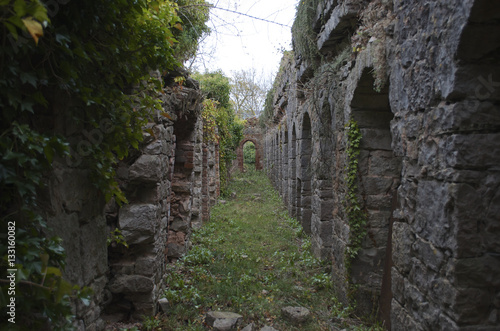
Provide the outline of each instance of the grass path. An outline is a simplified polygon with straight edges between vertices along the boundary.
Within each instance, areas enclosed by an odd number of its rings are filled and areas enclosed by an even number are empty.
[[[263,173],[253,171],[243,174],[237,174],[231,183],[230,192],[235,192],[236,196],[216,205],[212,210],[211,220],[193,234],[193,246],[187,256],[170,267],[165,294],[171,305],[169,314],[144,319],[143,328],[147,330],[206,330],[204,315],[209,310],[233,311],[244,316],[243,327],[252,322],[259,328],[268,325],[280,330],[335,330],[344,328],[362,330],[367,328],[349,326],[341,322],[348,314],[348,309],[343,308],[336,300],[331,285],[328,266],[315,259],[310,252],[310,241],[303,233],[299,224],[288,215],[279,196]],[[291,325],[280,316],[281,308],[287,306],[302,306],[311,310],[312,317],[309,323],[299,326]],[[332,321],[337,321],[338,325],[334,326]]]

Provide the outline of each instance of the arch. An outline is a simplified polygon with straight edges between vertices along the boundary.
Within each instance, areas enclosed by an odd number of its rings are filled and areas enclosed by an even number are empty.
[[[292,217],[297,216],[297,173],[296,168],[297,170],[296,153],[296,133],[295,122],[292,126],[292,131],[290,145],[290,152],[289,165],[290,163],[289,172],[289,185],[290,189],[289,190],[290,194],[289,203],[289,211]]]
[[[282,179],[280,185],[280,189],[282,193],[283,201],[287,206],[289,197],[288,191],[289,165],[288,155],[289,153],[288,135],[288,131],[286,125],[285,126],[282,135],[283,137],[281,161],[282,159]]]
[[[356,121],[360,129],[362,136],[358,166],[358,178],[359,186],[358,196],[362,208],[366,211],[367,219],[366,227],[367,231],[366,237],[362,241],[359,257],[352,261],[350,279],[356,279],[360,288],[355,295],[359,311],[373,311],[373,296],[380,296],[380,309],[382,317],[388,325],[390,321],[390,312],[392,296],[391,287],[392,247],[392,232],[394,204],[401,175],[401,158],[396,156],[392,149],[392,135],[390,129],[390,123],[394,116],[390,107],[388,85],[378,92],[373,89],[374,83],[372,68],[365,68],[362,73],[357,85],[350,105],[351,111],[351,118]],[[368,275],[379,275],[382,282],[375,285]]]
[[[243,171],[244,171],[244,163],[243,146],[248,142],[252,142],[255,146],[255,169],[258,170],[262,170],[263,166],[262,165],[262,153],[263,147],[260,141],[259,141],[255,138],[254,138],[247,137],[242,140],[241,141],[237,149],[238,170]]]
[[[279,132],[276,132],[274,136],[274,184],[277,189],[278,186],[280,173],[281,161],[280,163],[279,143]]]
[[[296,189],[297,195],[297,210],[298,212],[297,217],[305,232],[309,234],[311,233],[311,215],[312,217],[311,200],[312,193],[311,190],[311,184],[312,170],[311,166],[312,144],[311,120],[309,115],[306,111],[303,116],[299,140],[297,140],[297,185]]]

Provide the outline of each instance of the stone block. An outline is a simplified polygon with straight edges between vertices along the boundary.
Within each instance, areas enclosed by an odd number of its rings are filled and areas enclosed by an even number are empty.
[[[289,306],[281,308],[281,311],[283,318],[288,320],[294,324],[294,325],[301,324],[307,322],[310,318],[311,314],[309,310],[307,308],[303,307],[296,307]]]
[[[175,181],[173,182],[172,183],[172,190],[176,193],[185,193],[189,194],[191,191],[191,183],[189,182],[180,181],[180,182]]]
[[[450,211],[452,210],[453,202],[449,193],[449,184],[435,181],[419,181],[418,186],[416,200],[417,202],[415,216],[415,222],[413,225],[416,233],[436,247],[441,248],[447,248],[451,249],[456,247],[456,238],[449,234],[454,232],[455,225],[450,218]]]
[[[168,146],[166,141],[164,140],[158,139],[148,144],[144,149],[144,153],[147,154],[152,155],[167,154],[168,152]]]
[[[135,268],[135,274],[151,277],[152,276],[157,272],[161,272],[162,271],[157,268],[156,258],[153,256],[144,256],[136,259]]]
[[[365,100],[358,99],[359,107],[361,109],[353,109],[352,116],[357,122],[360,129],[368,128],[385,130],[389,130],[390,126],[390,122],[394,116],[389,110],[388,95],[378,94],[365,96]],[[374,110],[374,108],[378,108],[382,110]],[[372,103],[372,101],[376,101],[376,103]],[[352,103],[350,107],[354,107]],[[370,110],[364,110],[363,108],[368,109]]]
[[[134,310],[132,316],[133,319],[140,320],[144,318],[144,316],[154,316],[156,311],[156,304],[153,302],[134,302]]]
[[[172,230],[176,232],[187,232],[189,229],[189,225],[187,222],[179,220],[175,220],[170,226],[170,230]]]
[[[441,141],[440,146],[443,152],[442,156],[448,166],[458,168],[480,168],[497,167],[500,162],[500,133],[490,133],[488,134],[457,134],[446,138]]]
[[[137,275],[119,275],[111,280],[108,286],[109,290],[113,293],[146,293],[151,292],[154,288],[154,284],[152,279],[148,277]]]
[[[389,211],[368,210],[368,222],[369,226],[375,228],[379,228],[388,227],[389,225],[389,221],[391,216],[391,212]]]
[[[425,115],[425,125],[428,130],[436,134],[440,134],[444,132],[463,131],[469,131],[486,130],[492,127],[496,123],[500,123],[500,113],[497,107],[492,103],[487,101],[469,100],[465,100],[461,102],[450,104],[443,103]]]
[[[492,294],[491,291],[485,288],[481,289],[473,288],[459,288],[452,306],[457,323],[464,325],[475,325],[483,323],[488,320],[491,309]]]
[[[126,205],[121,208],[119,214],[119,226],[126,241],[129,245],[149,243],[153,242],[156,229],[160,222],[158,210],[158,206],[150,204],[139,204],[135,205]]]
[[[411,265],[411,249],[413,244],[415,240],[415,236],[408,224],[401,222],[395,222],[393,225],[392,243],[393,247],[393,253],[392,257],[394,265],[401,274],[406,274],[410,271]]]
[[[168,253],[168,257],[176,258],[180,258],[181,257],[186,253],[186,249],[185,245],[180,245],[176,243],[168,243],[167,247]]]
[[[214,330],[225,331],[229,331],[236,330],[243,320],[243,316],[232,312],[215,311],[211,311],[206,313],[205,320],[208,325],[214,328]]]
[[[377,228],[375,227],[369,227],[367,230],[367,234],[363,240],[362,243],[362,247],[365,248],[371,248],[382,247],[382,248],[387,246],[388,235],[389,231],[388,227]]]
[[[66,259],[66,266],[63,272],[64,278],[72,283],[80,285],[85,285],[83,278],[84,276],[82,271],[80,262],[81,256],[81,247],[79,218],[77,213],[64,214],[48,217],[48,224],[51,229],[53,229],[50,234],[51,236],[56,235],[63,239],[62,244],[66,253],[70,258]]]
[[[323,221],[319,219],[316,215],[312,215],[311,220],[311,232],[312,236],[318,238],[323,246],[331,246],[333,242],[333,221]]]
[[[413,243],[412,247],[414,254],[420,261],[424,261],[426,266],[436,272],[438,272],[442,266],[444,262],[445,257],[442,251],[435,247],[429,242],[424,241],[420,238],[416,238],[415,242]]]
[[[360,129],[362,136],[361,144],[360,148],[370,150],[384,150],[391,151],[392,136],[389,130],[369,129]]]
[[[373,151],[370,153],[369,166],[369,175],[376,175],[394,177],[399,178],[401,173],[401,158],[394,156],[393,152],[387,151]]]
[[[394,182],[394,178],[390,177],[372,176],[364,176],[362,179],[362,185],[363,193],[367,195],[372,195],[387,194],[390,190]]]
[[[391,330],[406,330],[423,331],[425,330],[421,323],[416,321],[413,316],[411,316],[407,310],[403,308],[399,302],[393,299],[391,307]]]
[[[107,260],[108,256],[107,243],[106,244],[107,232],[106,221],[103,215],[95,218],[90,222],[81,226],[80,231],[80,250],[81,254],[77,264],[80,264],[83,275],[83,281],[86,285],[91,283],[96,278],[105,274],[108,268]]]
[[[159,156],[155,155],[141,155],[134,163],[129,170],[129,178],[131,181],[142,182],[153,182],[155,183],[161,180],[161,160]]]
[[[485,254],[483,256],[474,258],[461,259],[457,261],[455,269],[455,276],[457,280],[457,285],[464,288],[468,287],[483,288],[500,288],[500,282],[500,259],[499,255]]]
[[[366,204],[367,208],[374,210],[385,211],[391,211],[392,209],[392,196],[390,195],[384,194],[381,194],[377,195],[368,195],[366,198]]]

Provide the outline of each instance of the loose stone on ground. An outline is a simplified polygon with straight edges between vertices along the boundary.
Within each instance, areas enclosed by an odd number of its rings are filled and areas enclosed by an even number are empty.
[[[300,324],[308,321],[310,316],[310,312],[307,308],[301,307],[293,307],[289,306],[281,309],[282,314],[283,318],[284,318],[295,324]]]
[[[206,313],[205,321],[208,325],[213,327],[215,331],[216,330],[221,331],[226,331],[237,330],[237,327],[242,323],[243,316],[232,312],[215,311],[211,311]]]

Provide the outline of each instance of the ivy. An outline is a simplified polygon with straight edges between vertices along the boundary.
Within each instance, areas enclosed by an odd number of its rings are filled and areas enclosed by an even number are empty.
[[[349,243],[346,249],[346,256],[348,261],[347,265],[349,266],[351,261],[356,257],[361,247],[362,240],[366,235],[366,227],[367,217],[363,207],[359,201],[358,186],[359,179],[358,174],[359,167],[358,160],[360,152],[360,145],[362,137],[360,130],[356,122],[352,119],[345,125],[348,140],[347,151],[348,161],[345,169],[347,190],[345,204],[345,209],[350,228]]]
[[[17,319],[15,327],[22,329],[68,329],[74,317],[70,304],[71,300],[80,300],[88,304],[88,291],[74,287],[62,278],[65,255],[59,238],[50,238],[44,215],[51,212],[45,196],[48,194],[46,184],[56,161],[60,166],[84,169],[90,173],[89,179],[103,194],[94,199],[114,198],[121,204],[127,201],[115,178],[115,167],[118,161],[126,157],[131,149],[138,147],[143,138],[142,129],[154,113],[163,109],[159,95],[162,88],[162,80],[150,76],[152,70],[168,71],[182,63],[183,55],[192,52],[198,41],[190,41],[191,46],[183,48],[178,41],[188,42],[190,37],[183,34],[185,22],[179,15],[179,1],[167,0],[106,1],[46,0],[0,0],[0,175],[1,255],[0,293],[1,313],[5,317],[10,283],[5,272],[10,264],[7,237],[9,226],[16,229],[15,240],[16,298]],[[205,15],[183,15],[188,17],[192,26],[203,26],[209,17]]]
[[[200,88],[205,95],[204,108],[202,115],[204,121],[205,141],[213,141],[217,140],[219,144],[221,194],[225,194],[229,180],[229,169],[232,162],[236,157],[236,150],[243,136],[243,129],[244,125],[238,120],[230,100],[230,83],[228,78],[220,71],[202,74],[195,74],[194,78],[200,81]]]

